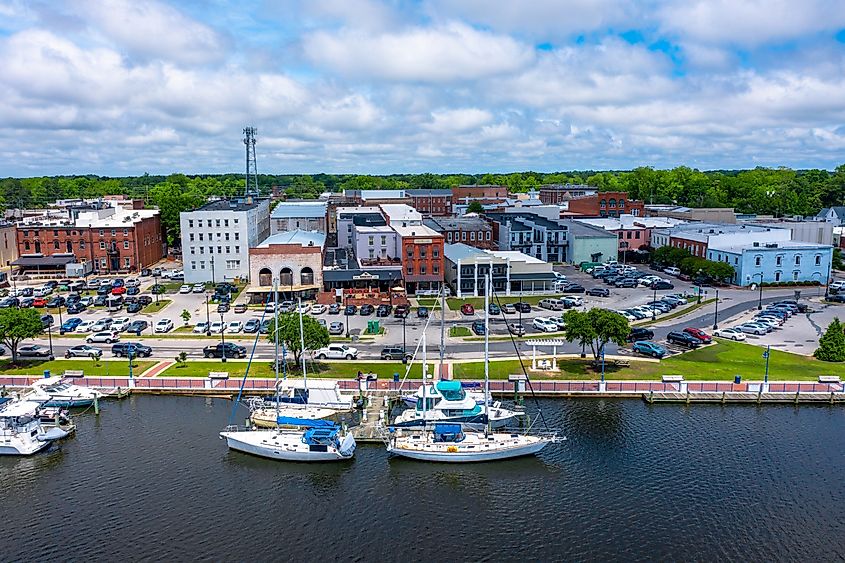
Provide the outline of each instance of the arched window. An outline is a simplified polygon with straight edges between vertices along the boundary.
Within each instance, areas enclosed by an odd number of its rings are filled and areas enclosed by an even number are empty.
[[[605,208],[607,203],[605,199],[601,199],[600,202],[600,208]]]
[[[616,206],[616,202],[615,198],[611,198],[609,201],[609,207],[611,208],[615,208]]]
[[[797,254],[796,254],[794,258],[795,258],[795,265],[798,266],[801,264],[801,256]]]
[[[280,286],[293,286],[293,273],[290,267],[283,267],[280,272]]]
[[[302,286],[309,285],[313,285],[314,279],[313,271],[310,267],[306,267],[301,270],[300,275],[300,282]]]
[[[624,209],[625,205],[625,201],[624,199],[620,199],[618,203],[618,207],[621,209]]]
[[[259,272],[259,285],[262,286],[268,287],[272,285],[272,273],[270,269],[266,268],[262,268]]]

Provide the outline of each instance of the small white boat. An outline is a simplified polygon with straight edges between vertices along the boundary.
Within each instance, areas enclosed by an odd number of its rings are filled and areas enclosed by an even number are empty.
[[[349,412],[328,408],[313,407],[306,405],[293,405],[285,404],[284,406],[274,407],[270,407],[262,406],[258,408],[252,408],[250,415],[250,420],[253,425],[260,428],[274,428],[278,427],[278,418],[293,418],[311,420],[326,420],[335,418],[342,412]]]
[[[0,411],[0,455],[6,455],[25,456],[34,454],[48,447],[51,441],[62,439],[70,433],[59,427],[46,428],[42,425],[38,413],[42,403],[38,401],[21,400],[19,401],[6,401]]]
[[[93,405],[94,401],[102,398],[103,394],[99,391],[85,387],[76,385],[59,376],[54,376],[36,381],[32,384],[33,396],[39,400],[44,400],[44,406],[53,407],[76,408],[84,408]]]
[[[250,419],[254,425],[263,428],[276,428],[279,416],[313,420],[326,419],[338,420],[341,414],[350,413],[353,409],[353,395],[342,393],[337,382],[330,380],[319,380],[307,382],[303,379],[284,379],[277,384],[277,394],[251,400],[247,402],[251,412]]]
[[[517,433],[465,431],[460,424],[436,424],[433,430],[416,430],[400,436],[399,431],[392,431],[387,444],[387,451],[392,454],[417,460],[458,463],[492,461],[512,458],[536,454],[548,444],[557,441],[554,435],[542,436]]]
[[[298,426],[296,429],[281,428],[269,430],[242,430],[231,427],[220,433],[220,437],[226,440],[230,449],[266,458],[287,461],[315,462],[320,461],[344,461],[352,458],[356,448],[355,439],[348,431],[344,431],[337,425],[327,421],[320,421],[297,419],[284,420],[280,417],[279,426]]]
[[[443,380],[428,385],[424,391],[421,385],[415,396],[417,400],[415,406],[400,413],[395,419],[393,425],[397,427],[420,426],[430,423],[458,423],[480,425],[487,425],[488,419],[492,428],[499,428],[513,422],[519,417],[524,416],[524,412],[506,409],[498,402],[485,406],[484,399],[480,402],[463,388],[459,381],[451,380]],[[426,404],[422,405],[424,396]]]

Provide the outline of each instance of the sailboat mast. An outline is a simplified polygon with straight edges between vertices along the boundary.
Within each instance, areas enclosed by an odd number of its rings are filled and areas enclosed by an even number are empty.
[[[441,306],[440,313],[441,317],[440,330],[439,363],[438,372],[438,377],[440,380],[444,379],[444,368],[445,346],[445,285],[441,284]]]
[[[304,382],[304,386],[307,391],[307,376],[306,369],[305,350],[304,337],[303,320],[302,309],[301,296],[296,300],[298,300],[299,323],[300,331],[301,357],[302,359],[302,370]]]
[[[279,414],[279,405],[280,401],[279,390],[279,337],[278,314],[278,280],[274,278],[273,282],[274,290],[274,343],[275,373],[276,417],[278,420]]]
[[[423,416],[423,425],[426,426],[426,412],[427,408],[426,401],[426,387],[427,383],[426,378],[427,373],[426,352],[427,349],[426,344],[426,337],[425,326],[422,335],[422,360],[421,364],[422,366],[422,386]]]
[[[484,411],[487,423],[487,433],[491,431],[490,413],[489,378],[489,297],[491,289],[490,278],[490,271],[485,277],[485,286],[484,317],[485,326],[484,349],[484,366],[485,388],[485,398]]]

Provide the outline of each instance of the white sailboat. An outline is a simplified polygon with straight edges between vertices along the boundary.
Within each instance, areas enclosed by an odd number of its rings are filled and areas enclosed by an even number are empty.
[[[220,439],[225,439],[230,449],[266,458],[288,461],[341,461],[351,459],[356,448],[355,438],[346,430],[331,421],[287,416],[282,416],[281,403],[277,396],[275,411],[275,428],[266,430],[240,429],[234,426],[227,427],[220,435]],[[279,394],[279,361],[275,365],[276,389]],[[275,339],[276,358],[278,358],[278,331],[275,331]],[[307,408],[299,412],[307,412]],[[302,320],[300,315],[300,330]]]
[[[394,455],[418,460],[453,463],[462,463],[500,460],[536,454],[549,444],[558,441],[556,434],[552,433],[544,435],[513,432],[493,432],[488,418],[487,426],[484,431],[466,430],[461,424],[447,423],[435,423],[433,429],[424,428],[409,430],[391,428],[387,443],[388,452]],[[484,343],[485,357],[485,404],[489,404],[489,311],[488,302],[490,290],[489,273],[485,283],[485,339]],[[426,409],[427,370],[425,354],[425,331],[422,339],[423,355],[423,368],[422,407]]]
[[[51,407],[80,408],[92,406],[95,400],[103,398],[103,394],[99,391],[71,383],[60,376],[54,376],[36,381],[31,386],[36,398],[45,400],[45,406]]]

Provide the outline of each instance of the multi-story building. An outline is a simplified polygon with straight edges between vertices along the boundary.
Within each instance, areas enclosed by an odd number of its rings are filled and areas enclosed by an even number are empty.
[[[508,198],[508,190],[507,186],[491,185],[463,185],[452,187],[452,205],[462,204],[466,205],[474,201],[478,201],[483,204],[500,204]]]
[[[577,265],[583,262],[603,262],[610,259],[617,259],[619,246],[617,234],[598,227],[575,220],[560,220],[561,224],[566,225],[568,243],[567,262]]]
[[[539,195],[539,199],[544,204],[549,204],[560,205],[574,198],[594,195],[598,193],[597,188],[585,185],[571,184],[549,184],[540,186]]]
[[[731,265],[736,270],[730,282],[742,286],[747,286],[755,283],[804,282],[818,282],[823,285],[827,282],[832,258],[833,246],[785,240],[769,242],[760,241],[737,243],[728,236],[710,244],[705,257],[709,260],[723,262]]]
[[[728,224],[737,222],[736,214],[733,208],[691,208],[683,206],[671,205],[645,204],[644,209],[645,215],[656,217],[666,217],[680,220],[688,222],[696,221],[710,223],[721,223]]]
[[[668,229],[684,223],[680,220],[663,217],[642,217],[625,214],[618,217],[596,218],[583,219],[577,218],[573,221],[603,229],[616,235],[618,240],[618,249],[620,253],[629,250],[636,250],[646,247],[658,247],[664,244],[656,244],[653,239],[653,234],[661,229]],[[668,244],[668,236],[665,243]]]
[[[349,249],[349,254],[352,255],[352,250],[354,243],[354,238],[353,227],[358,226],[382,226],[387,225],[387,221],[383,215],[380,208],[376,206],[362,206],[360,207],[336,207],[336,214],[337,236],[337,247]]]
[[[490,213],[485,216],[491,223],[494,238],[500,250],[518,251],[546,262],[566,262],[568,245],[566,224],[559,221],[553,221],[540,216],[528,213]]]
[[[88,262],[97,274],[136,272],[161,260],[166,255],[166,245],[158,209],[128,209],[111,202],[97,202],[92,204],[69,207],[58,216],[53,212],[49,215],[28,218],[18,223],[16,230],[16,241],[19,257],[11,263],[21,270],[63,270],[66,264]]]
[[[651,237],[651,247],[656,248],[667,245],[688,250],[694,256],[706,258],[708,249],[713,244],[740,246],[757,242],[789,241],[791,235],[789,230],[748,224],[721,224],[683,223],[669,228],[659,229],[653,229]]]
[[[448,216],[452,214],[452,190],[448,189],[409,189],[404,192],[411,198],[411,206],[424,215],[429,216]]]
[[[213,282],[236,279],[247,279],[250,274],[249,250],[270,235],[270,199],[239,198],[209,202],[194,211],[180,213],[181,238],[185,281],[190,283]]]
[[[381,204],[380,207],[387,221],[387,224],[393,226],[403,226],[422,225],[422,214],[408,204]]]
[[[786,229],[790,231],[790,240],[817,244],[832,245],[834,241],[834,223],[822,220],[812,219],[790,218],[754,217],[742,221],[743,224],[748,224],[759,226],[781,229]]]
[[[480,217],[471,215],[456,217],[433,217],[424,219],[423,223],[444,236],[446,245],[459,242],[481,249],[497,249],[497,241],[493,240],[491,224]]]
[[[599,192],[595,194],[575,197],[565,202],[566,211],[571,216],[576,215],[586,217],[618,217],[624,214],[628,214],[641,217],[644,213],[644,206],[643,201],[629,200],[626,192]]]
[[[0,222],[0,269],[4,269],[10,266],[19,256],[18,247],[16,237],[16,224],[8,222]]]
[[[282,232],[299,230],[320,232],[327,233],[327,214],[328,202],[322,201],[301,201],[291,202],[287,201],[278,203],[270,214],[270,230],[271,234]]]
[[[374,206],[382,204],[405,204],[410,205],[413,199],[407,195],[406,190],[359,190],[343,190],[344,198],[347,204],[369,206]]]
[[[353,240],[355,256],[362,267],[376,265],[398,265],[401,261],[401,249],[397,233],[391,226],[383,225],[381,226],[353,226]]]
[[[299,230],[274,233],[253,247],[249,248],[249,263],[251,287],[247,290],[253,302],[266,302],[273,290],[274,280],[278,285],[280,299],[307,298],[313,297],[322,287],[323,281],[322,277],[323,255],[326,237],[325,233]]]
[[[407,226],[397,225],[391,225],[400,238],[401,252],[402,274],[405,281],[405,288],[408,294],[413,294],[420,290],[440,290],[443,281],[444,271],[444,239],[443,235],[426,226],[420,224]]]
[[[459,243],[444,246],[446,261],[445,281],[457,297],[483,296],[485,289],[485,277],[490,273],[492,289],[495,294],[507,296],[518,294],[548,294],[554,292],[554,283],[556,279],[551,264],[516,251],[503,251],[483,250]]]

